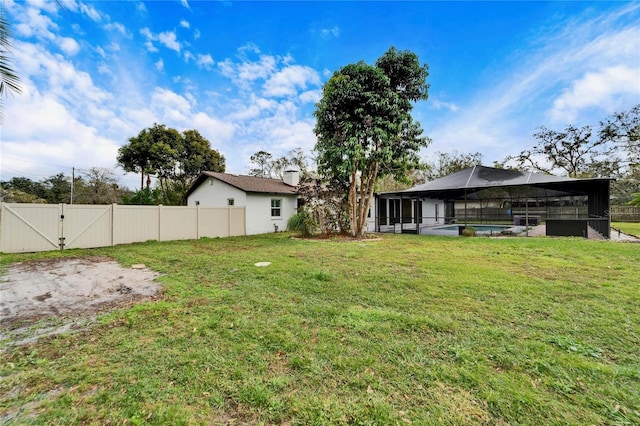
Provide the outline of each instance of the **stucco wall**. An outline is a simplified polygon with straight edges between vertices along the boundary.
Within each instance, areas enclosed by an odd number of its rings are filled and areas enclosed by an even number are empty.
[[[212,178],[209,178],[195,189],[189,196],[187,202],[187,206],[195,206],[198,201],[202,207],[228,207],[228,199],[233,198],[235,206],[246,206],[246,200],[247,194],[243,191],[228,184]]]
[[[424,199],[422,202],[422,209],[423,225],[431,225],[444,224],[445,206],[444,201],[440,200],[430,199]],[[436,216],[436,204],[437,206],[437,219]]]
[[[274,225],[278,226],[278,231],[282,231],[286,230],[287,222],[290,217],[296,212],[297,200],[296,196],[280,194],[253,194],[247,194],[246,205],[246,229],[248,235],[267,233],[276,231]],[[271,216],[271,199],[281,199],[281,217],[275,217]]]

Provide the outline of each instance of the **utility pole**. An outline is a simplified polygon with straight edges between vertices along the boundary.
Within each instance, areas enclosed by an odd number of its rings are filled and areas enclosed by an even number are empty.
[[[74,187],[75,175],[75,167],[72,167],[72,172],[71,189],[70,200],[70,204],[73,204]]]

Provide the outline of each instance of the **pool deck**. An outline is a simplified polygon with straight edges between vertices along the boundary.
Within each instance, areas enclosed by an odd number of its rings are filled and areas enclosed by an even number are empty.
[[[617,230],[612,228],[610,233],[610,237],[609,241],[617,241],[636,242],[640,242],[640,239],[632,235],[625,234]],[[546,226],[543,224],[530,229],[528,235],[531,237],[546,236]],[[606,238],[591,228],[588,228],[588,239],[599,240],[606,240]],[[525,236],[524,232],[522,235],[520,236]]]
[[[421,235],[457,236],[459,235],[457,230],[437,229],[440,228],[445,228],[452,225],[449,225],[426,226],[422,225],[420,231]],[[609,241],[632,242],[636,242],[640,243],[640,238],[635,237],[635,236],[622,233],[612,227]],[[523,230],[515,235],[518,237],[546,237],[546,226],[542,224],[529,229],[528,233]],[[603,236],[589,227],[588,239],[597,240],[606,240]],[[477,235],[484,236],[490,236],[494,238],[512,238],[512,236],[504,236],[494,232],[492,236],[486,232],[481,232]],[[387,226],[384,232],[388,233],[393,231],[393,226]],[[473,226],[471,223],[469,226]]]

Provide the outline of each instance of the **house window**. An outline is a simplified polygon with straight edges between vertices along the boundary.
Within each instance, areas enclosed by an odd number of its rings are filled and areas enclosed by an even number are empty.
[[[274,217],[280,217],[281,215],[281,199],[271,199],[271,216]]]
[[[226,201],[228,201],[228,206],[234,206],[234,198],[230,198]]]

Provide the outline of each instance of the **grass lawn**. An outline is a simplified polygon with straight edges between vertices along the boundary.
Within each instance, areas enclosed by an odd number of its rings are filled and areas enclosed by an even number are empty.
[[[50,337],[32,345],[6,348],[0,354],[0,423],[13,424],[152,424],[424,425],[527,424],[619,425],[640,424],[640,245],[586,240],[579,238],[463,238],[387,235],[378,241],[340,242],[292,240],[285,233],[262,236],[161,243],[152,242],[103,249],[66,251],[63,255],[107,255],[128,266],[140,262],[161,273],[166,297],[104,315],[84,332]],[[62,255],[56,253],[2,256],[1,264]],[[254,267],[259,260],[273,262],[269,267]]]
[[[616,229],[618,229],[627,234],[636,236],[640,238],[640,223],[622,222],[615,222],[611,225]]]

